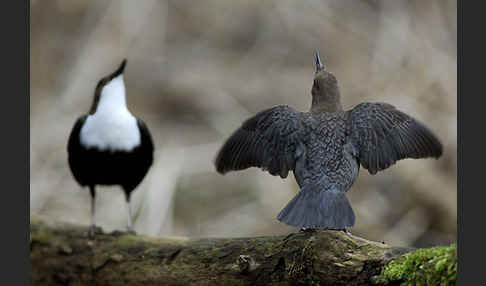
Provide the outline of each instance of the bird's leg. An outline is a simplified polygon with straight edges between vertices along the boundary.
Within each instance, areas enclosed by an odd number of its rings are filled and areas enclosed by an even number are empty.
[[[131,209],[130,202],[130,194],[127,192],[125,192],[126,203],[127,211],[127,232],[134,233],[135,233],[133,229]]]
[[[94,238],[95,234],[95,227],[96,229],[95,222],[95,188],[94,186],[90,186],[91,204],[91,211],[90,209],[91,215],[91,221],[88,233],[88,237],[90,238]]]
[[[342,231],[346,233],[348,235],[352,235],[350,231],[348,229],[344,228],[340,231]]]

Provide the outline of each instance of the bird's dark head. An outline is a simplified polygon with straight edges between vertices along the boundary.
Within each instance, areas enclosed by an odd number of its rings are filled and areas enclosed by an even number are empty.
[[[127,62],[124,58],[119,67],[112,73],[100,79],[97,84],[95,90],[95,96],[89,114],[95,114],[96,110],[101,97],[105,94],[110,94],[122,92],[124,93],[124,88],[123,79],[119,76],[122,76]]]
[[[318,50],[316,50],[314,55],[315,59],[316,72],[314,77],[313,84],[311,92],[312,96],[312,105],[311,110],[314,111],[329,112],[333,112],[342,110],[340,100],[340,96],[337,79],[332,73],[327,70],[325,66],[320,57]]]

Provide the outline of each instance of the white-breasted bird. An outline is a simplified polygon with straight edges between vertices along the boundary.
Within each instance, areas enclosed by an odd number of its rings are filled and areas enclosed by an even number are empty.
[[[89,233],[93,237],[95,230],[95,205],[96,185],[120,185],[125,194],[128,217],[128,231],[132,231],[132,224],[130,204],[130,194],[142,181],[152,164],[154,147],[150,133],[146,125],[141,119],[134,116],[127,108],[125,94],[125,88],[123,74],[127,62],[125,58],[116,71],[100,80],[96,86],[93,102],[89,113],[78,118],[71,132],[68,143],[68,162],[72,173],[77,182],[82,186],[88,186],[91,194],[91,223]]]

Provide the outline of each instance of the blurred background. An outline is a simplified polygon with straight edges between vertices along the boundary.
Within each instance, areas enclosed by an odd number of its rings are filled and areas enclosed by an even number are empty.
[[[223,1],[152,1],[95,1],[31,0],[30,69],[30,212],[51,219],[89,225],[89,192],[74,181],[67,163],[67,138],[76,119],[89,110],[97,81],[117,68],[123,58],[128,59],[125,77],[128,105],[131,112],[144,119],[151,131],[156,147],[154,165],[132,196],[135,230],[140,234],[203,237],[235,237],[285,234],[299,230],[276,221],[277,214],[299,190],[292,174],[285,181],[254,168],[221,176],[215,172],[213,161],[216,153],[224,141],[245,119],[261,110],[280,104],[286,104],[302,111],[308,110],[311,102],[310,92],[314,73],[313,52],[318,47],[326,66],[338,77],[344,109],[348,109],[363,101],[381,101],[390,103],[428,125],[444,142],[444,155],[438,160],[404,160],[372,177],[363,167],[358,179],[348,194],[357,217],[352,234],[394,245],[421,247],[455,242],[457,227],[457,140],[456,0],[411,1],[290,1]],[[96,223],[106,231],[126,228],[126,218],[123,193],[119,187],[98,187],[96,206]]]

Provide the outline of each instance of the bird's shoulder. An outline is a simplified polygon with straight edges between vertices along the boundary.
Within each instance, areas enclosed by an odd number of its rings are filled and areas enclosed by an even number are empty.
[[[150,150],[153,150],[154,149],[153,145],[153,141],[152,136],[145,122],[140,118],[136,116],[134,116],[136,120],[136,122],[140,132],[142,144],[147,145],[147,148],[148,146]]]
[[[296,127],[300,125],[300,121],[302,120],[303,113],[287,105],[277,105],[259,112],[255,115],[243,122],[242,127],[245,130],[251,131],[268,129],[267,128],[272,125],[292,125]]]
[[[77,118],[73,127],[71,130],[68,141],[68,152],[71,153],[80,146],[79,141],[80,140],[79,135],[83,126],[84,122],[85,123],[88,116],[89,115],[85,114]]]
[[[139,117],[135,116],[134,115],[137,124],[139,128],[140,128],[142,132],[143,131],[149,132],[149,130],[146,123],[144,123],[146,122]]]
[[[78,117],[75,122],[71,130],[70,138],[72,138],[74,135],[79,134],[80,131],[86,121],[88,114],[84,114],[84,115]]]
[[[346,118],[349,118],[350,116],[359,117],[368,117],[376,115],[376,113],[390,111],[397,111],[396,107],[391,104],[382,102],[363,102],[358,104],[352,108],[346,111],[345,114]]]

